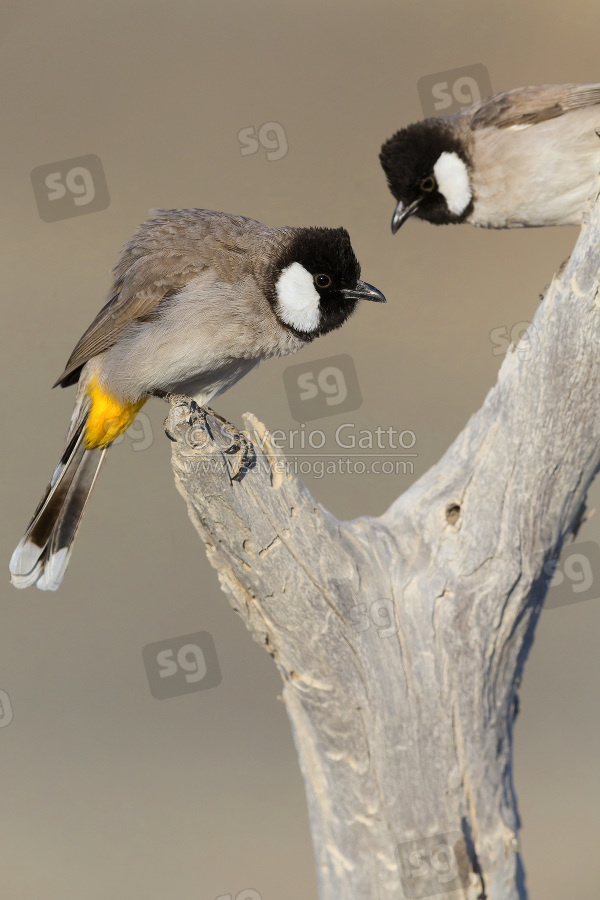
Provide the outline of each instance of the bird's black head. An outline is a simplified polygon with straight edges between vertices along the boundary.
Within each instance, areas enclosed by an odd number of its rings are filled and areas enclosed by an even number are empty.
[[[343,228],[300,228],[294,230],[290,240],[279,257],[271,278],[270,298],[276,315],[284,326],[302,340],[309,341],[341,326],[352,313],[361,299],[385,302],[384,296],[373,287],[359,280],[360,266],[352,248],[348,232]]]
[[[380,154],[380,161],[386,175],[390,191],[398,202],[392,221],[392,232],[394,233],[411,214],[435,224],[450,224],[464,222],[473,210],[473,204],[468,149],[463,141],[458,138],[450,125],[435,119],[428,119],[400,130],[383,144]]]

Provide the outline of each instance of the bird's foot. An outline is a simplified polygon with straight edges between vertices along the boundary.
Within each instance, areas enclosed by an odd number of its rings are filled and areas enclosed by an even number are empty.
[[[185,416],[188,426],[184,440],[194,449],[205,447],[211,438],[223,453],[227,455],[232,472],[231,479],[240,479],[254,458],[254,449],[252,443],[233,425],[209,407],[201,407],[191,398],[184,395],[161,392],[160,396],[175,407],[180,406],[188,408],[190,414]],[[165,435],[175,443],[178,439],[168,430],[169,416],[164,423]],[[208,417],[215,422],[211,425],[208,421]]]
[[[160,390],[156,390],[153,395],[164,400],[174,406],[180,405],[192,407],[192,404],[196,405],[192,398],[182,394],[176,394]],[[163,424],[165,435],[173,442],[177,442],[177,438],[170,432],[168,426],[169,417],[168,415]]]
[[[254,449],[252,443],[231,423],[207,406],[202,408],[192,401],[192,410],[202,413],[205,421],[207,416],[213,418],[217,423],[222,440],[216,442],[220,449],[226,454],[231,455],[230,465],[233,479],[240,479],[245,471],[250,465],[254,457]],[[215,439],[215,429],[208,426],[211,436]]]

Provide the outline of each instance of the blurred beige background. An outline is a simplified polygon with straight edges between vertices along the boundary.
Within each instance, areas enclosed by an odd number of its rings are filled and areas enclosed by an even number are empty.
[[[387,307],[364,306],[342,330],[315,343],[300,356],[265,364],[214,405],[236,423],[249,408],[272,429],[295,429],[281,376],[290,365],[347,352],[355,364],[363,400],[360,409],[311,422],[330,436],[340,423],[414,431],[414,475],[341,475],[307,480],[318,499],[341,518],[379,513],[442,454],[493,385],[500,362],[489,333],[532,318],[540,293],[576,241],[577,229],[494,232],[408,223],[394,239],[388,227],[393,207],[377,158],[380,145],[397,127],[422,117],[416,82],[425,75],[482,63],[496,91],[526,84],[598,80],[598,7],[589,1],[486,4],[479,2],[241,2],[4,2],[0,26],[2,81],[2,337],[4,451],[1,538],[5,566],[57,461],[74,392],[49,390],[76,341],[102,304],[117,251],[151,207],[200,206],[245,214],[271,224],[344,224],[349,230],[366,279],[388,294]],[[14,717],[0,732],[1,797],[0,894],[3,900],[161,900],[165,897],[314,900],[316,891],[304,795],[275,668],[232,612],[174,487],[162,422],[167,407],[154,400],[138,437],[128,437],[112,452],[91,502],[63,588],[55,594],[15,591],[5,577],[0,600],[0,689],[8,694]],[[543,612],[525,674],[515,737],[515,766],[527,880],[532,900],[598,896],[598,805],[600,573],[597,597]],[[151,696],[140,652],[146,644],[200,631],[212,634],[224,680],[217,688],[159,701]],[[29,174],[35,167],[88,154],[101,158],[111,198],[107,209],[48,223],[40,220]],[[267,160],[265,147],[244,156],[237,132],[273,121],[281,124],[289,149],[283,158]],[[600,514],[584,526],[577,541],[600,541]],[[598,484],[588,505],[600,503]]]

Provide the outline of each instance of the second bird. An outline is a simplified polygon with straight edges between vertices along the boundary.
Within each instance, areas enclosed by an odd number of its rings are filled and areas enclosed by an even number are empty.
[[[468,223],[479,226],[497,228],[580,224],[584,205],[600,169],[600,83],[524,87],[496,95],[449,116],[431,118],[403,128],[384,143],[379,156],[390,190],[397,201],[392,220],[393,234],[412,215],[435,224]]]
[[[360,269],[345,228],[270,228],[248,218],[199,209],[164,210],[139,227],[118,260],[109,299],[75,347],[57,384],[65,387],[77,383],[77,396],[64,454],[24,536],[10,560],[12,583],[19,588],[35,585],[41,589],[56,589],[62,580],[85,506],[108,447],[130,424],[149,396],[173,393],[191,395],[201,407],[234,384],[263,359],[293,353],[317,337],[341,326],[355,309],[359,300],[385,301],[383,294],[359,279]]]

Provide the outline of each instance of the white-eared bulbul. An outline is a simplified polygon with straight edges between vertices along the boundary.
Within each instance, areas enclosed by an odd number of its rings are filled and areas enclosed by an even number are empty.
[[[161,210],[136,230],[117,262],[108,301],[77,344],[56,384],[65,387],[77,383],[77,397],[64,453],[43,498],[9,565],[13,584],[21,588],[35,585],[42,589],[56,589],[61,582],[88,498],[110,443],[128,427],[150,395],[181,394],[192,397],[201,407],[227,389],[265,358],[289,354],[343,324],[361,300],[385,301],[383,294],[359,279],[360,269],[346,229],[269,227],[245,217],[198,209]]]

